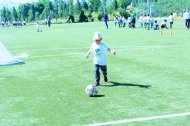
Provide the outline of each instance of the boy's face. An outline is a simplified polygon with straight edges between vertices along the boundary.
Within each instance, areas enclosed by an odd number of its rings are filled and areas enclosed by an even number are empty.
[[[100,40],[95,40],[95,43],[98,44],[102,41]]]

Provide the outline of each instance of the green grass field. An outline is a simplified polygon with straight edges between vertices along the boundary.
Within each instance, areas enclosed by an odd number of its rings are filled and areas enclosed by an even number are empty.
[[[24,59],[25,64],[21,65],[4,66],[0,66],[0,126],[73,126],[92,124],[121,120],[156,116],[190,112],[190,55],[190,32],[185,29],[182,21],[175,22],[172,38],[169,34],[170,30],[163,30],[163,35],[161,36],[159,31],[123,28],[114,28],[113,22],[110,23],[110,29],[106,29],[103,22],[96,23],[66,24],[54,25],[50,28],[41,25],[42,32],[38,33],[35,26],[29,26],[21,28],[0,28],[0,39],[14,56],[24,53],[30,54],[29,58]],[[98,97],[88,97],[85,93],[85,86],[95,83],[93,69],[92,54],[89,59],[85,58],[86,53],[92,42],[93,34],[96,30],[103,34],[103,41],[118,54],[115,56],[108,54],[108,75],[109,83],[104,83],[101,75],[101,86],[98,87]],[[120,126],[190,126],[190,116],[177,117],[151,120],[123,124],[114,124]]]

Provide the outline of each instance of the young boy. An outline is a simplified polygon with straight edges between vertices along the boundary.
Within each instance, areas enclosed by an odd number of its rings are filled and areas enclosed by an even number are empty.
[[[100,84],[100,74],[99,70],[100,68],[104,76],[104,81],[106,82],[108,81],[107,74],[107,62],[106,55],[107,51],[114,55],[117,53],[113,51],[103,43],[101,42],[102,38],[102,34],[99,32],[95,32],[94,35],[94,41],[91,46],[89,50],[86,55],[86,58],[88,58],[91,52],[93,53],[94,57],[93,63],[94,63],[95,80],[96,80],[95,86],[99,86]]]
[[[173,13],[171,13],[169,17],[170,24],[170,28],[171,30],[174,22],[174,20]]]
[[[153,28],[154,30],[158,30],[159,28],[159,26],[156,20],[154,24],[153,23]]]
[[[168,29],[167,25],[166,24],[167,20],[165,18],[164,22],[161,23],[161,28],[163,29],[164,28]]]

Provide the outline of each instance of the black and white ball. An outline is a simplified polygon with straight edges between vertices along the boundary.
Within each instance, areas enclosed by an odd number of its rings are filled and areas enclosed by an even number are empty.
[[[91,97],[92,96],[93,96],[97,95],[98,91],[97,87],[92,84],[90,85],[88,85],[85,90],[86,94]]]

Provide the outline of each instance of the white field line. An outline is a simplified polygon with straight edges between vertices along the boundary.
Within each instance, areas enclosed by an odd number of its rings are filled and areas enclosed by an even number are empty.
[[[145,49],[150,48],[165,48],[180,47],[186,47],[190,46],[190,44],[186,44],[188,45],[163,45],[153,46],[155,45],[151,46],[117,46],[109,47],[114,49],[121,48],[129,48],[127,49],[131,48],[133,49],[136,48],[147,48]],[[84,47],[82,48],[78,47],[75,47],[71,48],[56,48],[44,49],[40,48],[42,49],[37,49],[25,50],[21,50],[22,52],[29,51],[49,51],[64,50],[79,50],[88,49],[91,47]],[[13,52],[15,52],[14,50]]]
[[[136,122],[141,122],[153,120],[166,119],[181,117],[186,116],[190,116],[190,112],[187,112],[183,113],[178,113],[174,114],[162,115],[158,116],[144,117],[138,118],[128,119],[115,121],[100,123],[98,123],[86,125],[84,126],[102,126],[111,125],[124,124]]]
[[[128,50],[129,51],[139,50],[154,49],[167,48],[182,47],[187,47],[190,45],[177,45],[173,46],[126,46],[128,48],[124,48],[126,47],[124,46],[118,46],[112,48],[117,52]],[[35,56],[35,55],[33,56],[29,54],[31,56],[28,58],[35,58],[50,57],[63,56],[78,55],[84,55],[85,57],[85,52],[73,52],[71,53],[58,54],[46,55],[41,55]],[[62,50],[60,49],[68,50],[73,49],[71,50],[86,49],[88,48],[57,48],[57,50]],[[38,50],[55,50],[56,52],[56,49],[35,49]],[[121,48],[119,49],[116,48]]]
[[[83,53],[85,58],[85,53],[80,52],[82,53],[77,52],[75,53],[71,53],[61,54],[57,54],[47,55],[33,56],[28,57],[31,58],[37,58],[50,57],[63,56],[67,56],[76,55],[80,55],[81,54],[82,55]]]

